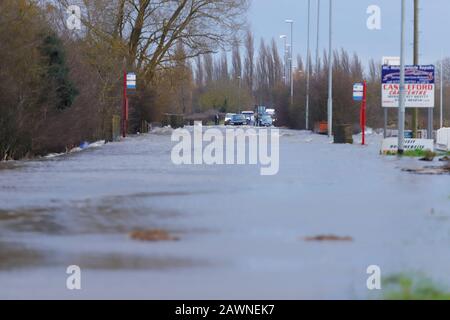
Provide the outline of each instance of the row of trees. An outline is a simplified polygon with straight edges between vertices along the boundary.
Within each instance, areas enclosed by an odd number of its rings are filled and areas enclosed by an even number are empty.
[[[294,74],[294,103],[290,104],[290,90],[286,83],[285,58],[275,40],[256,42],[252,33],[246,26],[245,18],[249,0],[26,0],[1,0],[0,6],[0,159],[13,159],[62,150],[85,140],[110,138],[112,117],[121,114],[123,70],[134,71],[138,76],[138,89],[131,97],[130,131],[139,131],[141,121],[161,121],[163,113],[189,114],[201,112],[234,112],[262,105],[276,108],[280,125],[298,128],[305,127],[306,64],[300,55],[296,59],[296,68]],[[380,65],[371,60],[366,73],[358,56],[340,50],[333,53],[334,91],[334,118],[336,122],[358,123],[358,105],[352,101],[351,92],[353,83],[367,78],[369,86],[368,120],[370,126],[381,127],[383,114],[380,104]],[[325,51],[315,64],[309,63],[311,76],[310,97],[310,123],[326,119],[328,60]],[[81,30],[70,30],[67,23],[71,12],[66,12],[70,5],[78,5],[81,10]],[[445,59],[445,74],[450,74],[450,59]],[[445,78],[446,97],[450,90],[450,80]]]
[[[290,87],[287,80],[289,72],[286,67],[284,55],[280,54],[279,47],[274,38],[268,44],[262,39],[257,50],[252,32],[248,31],[244,39],[242,48],[240,43],[235,41],[230,54],[224,53],[220,56],[207,55],[203,57],[198,57],[192,67],[192,77],[195,90],[193,96],[194,112],[216,109],[225,112],[234,112],[245,109],[252,110],[254,105],[263,105],[276,108],[280,125],[301,129],[305,128],[306,74],[306,64],[300,55],[296,59],[296,67],[293,74],[294,88],[294,102],[291,106]],[[359,118],[359,110],[352,100],[352,88],[354,83],[362,80],[365,76],[362,64],[357,55],[351,56],[344,50],[334,52],[333,60],[335,121],[349,123],[357,123]],[[326,120],[326,108],[328,96],[328,53],[324,52],[323,57],[319,57],[315,66],[310,60],[310,121],[314,122]],[[373,125],[382,125],[382,114],[380,104],[380,76],[381,66],[370,60],[370,69],[368,74],[370,119]]]
[[[194,113],[213,109],[223,112],[236,112],[242,110],[252,110],[254,105],[263,105],[277,109],[279,125],[303,130],[306,125],[305,115],[307,70],[306,65],[310,67],[310,117],[309,122],[313,124],[327,119],[328,82],[328,54],[325,50],[322,55],[306,63],[301,56],[297,56],[293,75],[294,87],[294,101],[291,105],[289,79],[289,70],[286,71],[284,52],[280,52],[279,46],[273,38],[268,44],[263,38],[257,47],[252,34],[249,30],[241,42],[235,40],[231,50],[220,55],[209,54],[198,58],[186,68],[191,71],[192,84],[189,86],[194,88],[192,97]],[[351,54],[343,49],[333,51],[333,118],[336,123],[359,125],[359,103],[355,103],[352,98],[352,89],[354,83],[366,80],[368,85],[367,118],[369,126],[380,128],[384,122],[384,112],[381,106],[381,63],[371,59],[365,69],[357,53]],[[450,58],[443,59],[444,97],[450,97]],[[393,127],[397,125],[397,110],[388,110],[389,125]],[[440,77],[441,71],[437,70],[437,85],[436,106],[440,106]],[[420,127],[425,129],[427,112],[424,110],[420,112]],[[407,112],[407,127],[412,125],[412,111]],[[435,107],[435,124],[439,122],[439,108]],[[450,103],[444,106],[444,114],[450,114]],[[440,61],[435,66],[440,67]]]
[[[120,115],[123,70],[134,71],[139,75],[139,89],[131,98],[132,113],[130,130],[137,130],[141,120],[157,120],[163,112],[176,111],[177,105],[183,105],[182,112],[190,112],[192,103],[191,73],[186,63],[190,59],[225,48],[244,28],[248,0],[69,0],[1,0],[0,5],[0,133],[0,159],[14,159],[61,150],[86,140],[108,138],[111,134],[111,120],[114,115]],[[70,30],[68,23],[78,18],[76,11],[67,11],[77,5],[81,10],[81,30]]]

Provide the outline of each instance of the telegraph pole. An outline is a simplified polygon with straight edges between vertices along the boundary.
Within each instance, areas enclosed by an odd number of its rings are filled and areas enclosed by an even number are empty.
[[[399,97],[398,122],[398,154],[403,154],[404,150],[404,144],[405,136],[404,132],[405,120],[405,49],[404,51],[405,43],[405,0],[402,0],[401,5],[401,48],[400,61],[401,59],[400,66],[400,92]]]
[[[332,96],[333,92],[332,83],[333,85],[333,66],[332,55],[333,57],[332,50],[333,52],[332,43],[332,34],[333,29],[332,24],[332,11],[333,9],[332,0],[329,0],[329,50],[328,55],[329,53],[328,64],[329,69],[328,72],[328,111],[328,136],[331,138],[333,135],[332,129],[333,130],[332,122],[333,120],[333,100]]]
[[[319,52],[320,34],[320,14],[321,0],[318,0],[317,17],[317,23],[316,48],[316,69],[318,73],[319,69],[318,71],[319,64]]]
[[[414,0],[414,43],[413,62],[414,66],[419,64],[419,0]],[[418,108],[414,108],[413,111],[412,117],[413,135],[414,138],[418,138],[417,137],[419,110]]]
[[[443,128],[443,113],[444,95],[444,76],[443,61],[443,57],[441,57],[440,70],[441,70],[440,73],[440,128]]]
[[[290,49],[290,65],[289,69],[290,75],[290,80],[291,100],[291,107],[294,103],[294,87],[293,68],[293,27],[294,21],[289,19],[285,21],[286,23],[290,24],[290,36],[291,40]]]
[[[310,28],[311,4],[311,0],[308,0],[308,16],[307,23],[308,21],[307,32],[307,60],[306,67],[307,65],[306,80],[306,115],[305,113],[306,125],[305,123],[306,130],[309,130],[309,102],[310,98],[309,94],[310,88],[310,71],[311,67],[310,64],[311,60],[310,39]]]
[[[288,82],[287,72],[288,64],[288,59],[287,42],[287,37],[286,35],[282,35],[281,34],[280,39],[284,40],[283,50],[284,54],[284,77],[283,75],[284,83],[287,84]]]

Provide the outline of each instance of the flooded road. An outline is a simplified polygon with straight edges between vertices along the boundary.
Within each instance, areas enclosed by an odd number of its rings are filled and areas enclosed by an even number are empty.
[[[379,156],[381,136],[369,136],[369,146],[329,144],[328,138],[298,131],[282,130],[280,141],[280,172],[274,176],[261,176],[259,166],[174,166],[170,157],[173,144],[170,140],[170,132],[127,138],[124,142],[108,144],[100,148],[50,159],[3,164],[0,170],[0,298],[77,299],[85,298],[202,299],[299,299],[307,298],[356,299],[377,298],[381,293],[368,291],[366,268],[371,265],[379,265],[383,276],[401,272],[419,271],[446,285],[450,285],[450,176],[413,175],[400,169],[422,166],[418,160]],[[130,234],[137,230],[165,230],[179,241],[153,242],[132,240]],[[69,291],[66,287],[66,267],[77,264],[82,269],[82,291]],[[305,237],[335,235],[352,241],[306,241]]]

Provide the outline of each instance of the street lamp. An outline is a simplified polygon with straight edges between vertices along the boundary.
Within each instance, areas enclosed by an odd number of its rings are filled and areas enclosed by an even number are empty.
[[[333,33],[332,20],[332,8],[333,10],[332,0],[329,0],[329,52],[328,65],[329,69],[328,74],[328,91],[329,89],[328,96],[328,135],[330,139],[333,135],[332,132],[333,128],[332,124],[333,118],[333,97],[332,99],[333,91],[332,85],[333,77],[333,71],[332,52],[333,48],[332,47],[332,37]]]
[[[293,105],[294,101],[294,92],[293,73],[293,27],[294,21],[289,19],[285,20],[285,22],[289,24],[290,24],[290,35],[291,39],[290,52],[290,63],[289,70],[290,76],[291,96],[291,105]]]
[[[283,48],[284,52],[284,74],[283,78],[286,85],[287,83],[287,35],[282,35],[281,34],[280,39],[284,40],[284,44]]]
[[[443,113],[444,95],[444,76],[443,61],[443,57],[441,58],[440,69],[440,128],[443,128],[444,123],[443,122]]]
[[[318,0],[317,15],[317,29],[316,48],[316,69],[318,73],[319,69],[318,71],[319,62],[319,52],[320,34],[320,14],[321,4],[321,0]]]
[[[305,126],[307,131],[309,128],[309,102],[310,80],[310,62],[311,58],[310,53],[310,26],[311,0],[308,0],[308,17],[307,21],[308,25],[307,26],[307,61],[306,66],[307,70],[306,75],[306,112],[305,116],[306,122]]]
[[[242,80],[241,76],[238,76],[237,78],[239,82],[238,98],[238,110],[240,114],[241,112],[241,80]]]
[[[401,5],[401,33],[400,68],[400,87],[399,98],[398,123],[398,154],[403,154],[404,150],[404,142],[405,138],[404,134],[405,122],[405,47],[405,0],[402,0]]]

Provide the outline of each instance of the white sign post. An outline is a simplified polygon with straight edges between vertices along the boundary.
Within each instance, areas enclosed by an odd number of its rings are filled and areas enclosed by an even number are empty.
[[[405,108],[434,108],[435,104],[435,67],[432,65],[414,65],[405,67]],[[386,125],[387,108],[399,108],[400,102],[400,67],[396,65],[383,65],[382,70],[382,106],[385,110],[385,138],[386,134],[387,124]],[[428,140],[420,139],[404,139],[405,144],[402,149],[407,150],[434,150],[434,142],[432,139]],[[399,148],[398,143],[398,137],[396,138],[386,138],[383,142],[382,149],[382,153],[397,152]],[[395,59],[384,58],[385,62],[390,62]]]
[[[353,87],[353,100],[356,101],[361,101],[363,100],[364,92],[364,84],[360,83],[355,83]]]
[[[434,141],[426,139],[404,139],[404,151],[413,151],[417,150],[428,151],[434,151]],[[398,149],[398,138],[394,137],[390,137],[392,138],[387,138],[383,140],[382,145],[382,153],[385,154],[393,153],[397,153]]]
[[[405,71],[405,88],[406,92],[405,103],[405,108],[434,108],[435,104],[435,69],[433,65],[428,65],[426,66],[406,66]],[[399,66],[392,66],[384,65],[382,71],[382,107],[387,108],[399,108],[399,92],[400,86],[399,82],[400,70]]]
[[[135,73],[128,73],[127,76],[127,89],[136,89],[136,87],[137,77]]]

